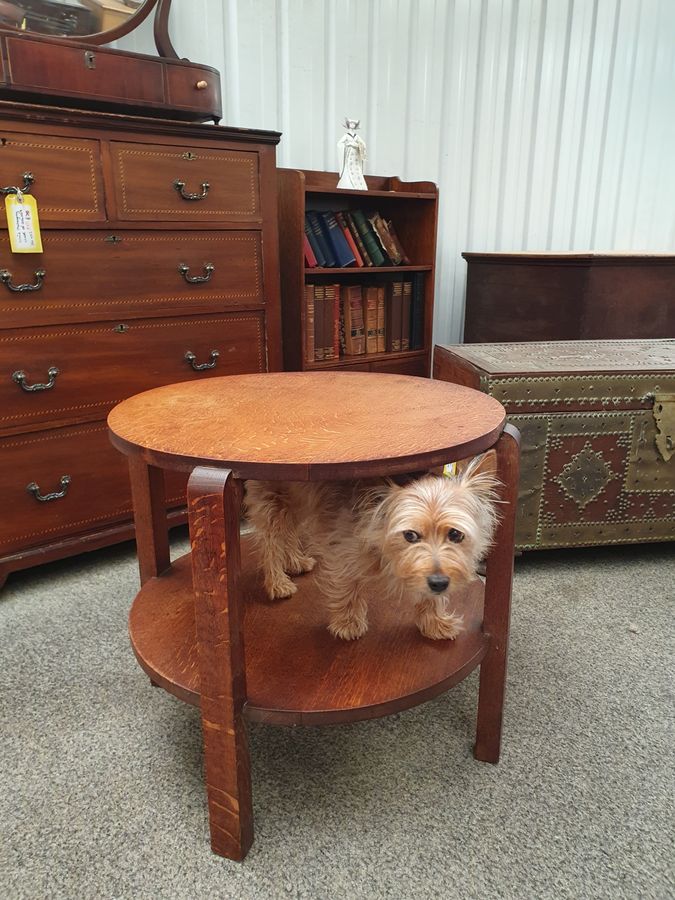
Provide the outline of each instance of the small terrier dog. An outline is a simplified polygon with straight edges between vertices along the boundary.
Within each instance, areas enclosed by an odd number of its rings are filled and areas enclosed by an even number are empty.
[[[367,630],[368,600],[407,596],[414,607],[418,629],[427,639],[454,639],[462,629],[463,617],[448,607],[453,587],[476,578],[476,568],[491,544],[497,520],[494,453],[473,459],[452,478],[429,473],[400,486],[388,478],[359,482],[283,483],[249,481],[246,485],[246,507],[250,523],[254,525],[267,594],[272,599],[288,598],[298,589],[290,577],[311,571],[318,561],[316,582],[329,608],[329,632],[345,641],[361,637]]]

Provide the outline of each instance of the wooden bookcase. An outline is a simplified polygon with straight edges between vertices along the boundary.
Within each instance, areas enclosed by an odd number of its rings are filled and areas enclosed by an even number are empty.
[[[335,188],[339,177],[337,173],[291,169],[277,169],[282,317],[285,370],[343,370],[385,372],[429,377],[431,360],[438,198],[437,186],[430,182],[403,182],[395,177],[365,176],[369,191],[347,190]],[[309,283],[327,284],[377,283],[396,274],[404,278],[414,273],[424,273],[424,339],[422,349],[342,357],[325,361],[307,362],[304,351],[306,336],[305,305],[305,285]],[[384,217],[392,220],[404,249],[412,264],[386,267],[308,268],[305,264],[303,248],[305,210],[333,210],[360,209],[368,213],[377,210]]]

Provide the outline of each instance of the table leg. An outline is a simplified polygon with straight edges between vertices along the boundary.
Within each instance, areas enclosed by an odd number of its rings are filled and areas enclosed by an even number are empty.
[[[507,662],[517,502],[518,494],[520,434],[513,426],[507,425],[495,447],[497,458],[497,475],[502,485],[500,492],[500,519],[493,548],[487,559],[485,588],[484,629],[491,637],[489,649],[480,666],[480,677],[477,732],[474,756],[480,760],[495,763],[499,761]]]
[[[238,584],[240,568],[239,520],[242,496],[241,485],[228,470],[199,467],[193,471],[188,484],[188,506],[195,601],[195,616],[201,680],[201,711],[212,850],[218,854],[234,859],[243,859],[251,845],[253,837],[252,804],[248,742],[243,715],[246,692],[243,633],[243,608]]]
[[[147,464],[139,457],[129,457],[129,466],[141,584],[165,571],[170,566],[170,556],[163,470]]]

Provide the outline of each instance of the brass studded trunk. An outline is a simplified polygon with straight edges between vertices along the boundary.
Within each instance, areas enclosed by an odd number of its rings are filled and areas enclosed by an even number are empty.
[[[521,475],[516,545],[521,550],[560,547],[675,540],[675,340],[623,340],[607,341],[540,342],[435,346],[433,377],[478,388],[503,402],[510,420],[522,432]]]

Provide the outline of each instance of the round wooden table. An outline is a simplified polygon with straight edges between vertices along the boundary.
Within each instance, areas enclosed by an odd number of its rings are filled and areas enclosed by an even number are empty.
[[[519,456],[517,431],[505,425],[505,410],[495,399],[467,387],[420,378],[372,373],[327,372],[229,376],[166,386],[131,397],[112,409],[108,419],[111,442],[129,458],[142,586],[130,613],[130,636],[137,659],[154,684],[201,708],[212,846],[221,855],[242,860],[252,842],[251,790],[245,719],[283,724],[329,724],[370,718],[405,709],[438,695],[481,665],[476,758],[496,762],[499,756],[509,620]],[[241,483],[246,479],[317,481],[419,472],[492,449],[496,452],[503,505],[495,543],[487,561],[485,582],[478,578],[452,598],[464,614],[466,630],[454,641],[432,641],[422,637],[414,624],[412,607],[372,604],[369,630],[362,639],[345,643],[327,633],[324,610],[311,573],[298,578],[298,593],[285,601],[269,602],[247,537],[240,540]],[[162,474],[165,468],[191,472],[187,497],[192,553],[171,564]]]

